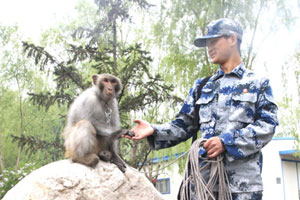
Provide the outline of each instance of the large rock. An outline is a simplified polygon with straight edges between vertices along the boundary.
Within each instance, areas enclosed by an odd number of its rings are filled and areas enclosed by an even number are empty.
[[[148,180],[143,174],[132,168],[127,167],[125,173],[123,173],[113,164],[100,161],[100,162],[95,169],[79,164],[73,163],[69,160],[62,160],[44,166],[39,169],[34,171],[22,180],[13,188],[7,193],[3,200],[163,200],[162,196]]]

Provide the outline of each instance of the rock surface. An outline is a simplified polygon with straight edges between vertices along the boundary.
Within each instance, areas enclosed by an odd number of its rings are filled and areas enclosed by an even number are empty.
[[[126,171],[124,174],[113,164],[100,161],[95,169],[79,164],[71,162],[70,160],[61,160],[44,166],[39,169],[34,171],[22,180],[4,196],[3,200],[86,200],[163,200],[162,196],[148,180],[143,174],[134,169],[127,166]]]

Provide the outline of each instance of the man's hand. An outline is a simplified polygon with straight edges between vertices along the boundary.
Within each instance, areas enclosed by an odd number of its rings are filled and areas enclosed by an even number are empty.
[[[219,137],[213,137],[209,139],[204,143],[203,147],[206,149],[208,157],[211,158],[217,157],[220,154],[225,151],[225,149]]]
[[[139,140],[151,135],[154,133],[154,129],[152,127],[147,121],[141,120],[136,120],[133,122],[137,123],[137,127],[136,125],[133,129],[130,130],[134,133],[134,136],[132,137],[128,135],[122,135],[122,137],[128,138],[130,139]]]

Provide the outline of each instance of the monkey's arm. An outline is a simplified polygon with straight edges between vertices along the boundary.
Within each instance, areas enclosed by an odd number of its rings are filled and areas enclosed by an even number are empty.
[[[111,132],[110,136],[111,140],[115,140],[119,138],[120,138],[121,135],[126,134],[131,134],[132,132],[126,129],[119,129],[119,130]]]
[[[100,136],[110,137],[113,140],[120,138],[121,135],[126,134],[133,134],[132,136],[135,134],[126,129],[108,127],[100,123],[98,123],[95,125],[94,126],[96,130],[96,134]]]
[[[111,128],[113,127],[108,127],[100,123],[94,123],[93,126],[94,126],[96,130],[96,134],[98,135],[105,136],[111,136],[112,133],[116,133],[116,132],[121,129]]]

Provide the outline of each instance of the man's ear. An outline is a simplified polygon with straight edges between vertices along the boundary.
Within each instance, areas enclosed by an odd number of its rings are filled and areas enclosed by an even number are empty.
[[[230,39],[231,42],[233,46],[236,45],[237,45],[238,41],[238,39],[236,35],[234,34],[232,34],[229,39]]]

